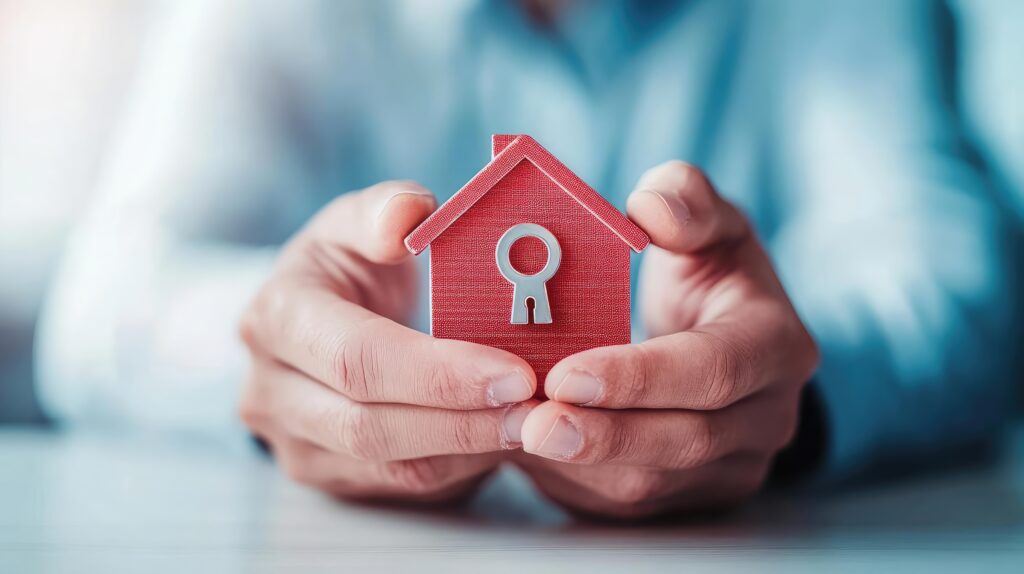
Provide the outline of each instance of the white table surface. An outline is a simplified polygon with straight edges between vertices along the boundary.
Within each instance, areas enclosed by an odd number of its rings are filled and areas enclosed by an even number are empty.
[[[0,429],[0,573],[71,572],[451,572],[649,571],[970,572],[1024,572],[1024,440],[1014,440],[999,462],[823,496],[767,496],[739,512],[724,517],[642,526],[601,525],[575,521],[536,496],[522,476],[511,470],[502,473],[463,511],[431,512],[345,505],[287,481],[268,460],[191,445],[130,438]]]

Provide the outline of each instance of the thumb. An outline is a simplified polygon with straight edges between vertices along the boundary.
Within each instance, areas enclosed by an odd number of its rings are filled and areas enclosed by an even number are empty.
[[[669,251],[682,254],[695,253],[722,243],[740,240],[749,233],[749,225],[738,209],[719,195],[702,171],[693,166],[680,161],[674,160],[656,166],[642,175],[627,202],[627,212],[630,218],[648,234],[654,244]]]
[[[411,256],[403,242],[406,235],[435,210],[438,203],[430,191],[416,183],[408,181],[388,181],[339,197],[321,211],[311,224],[312,239],[325,247],[345,249],[375,263],[388,264],[397,263]]]

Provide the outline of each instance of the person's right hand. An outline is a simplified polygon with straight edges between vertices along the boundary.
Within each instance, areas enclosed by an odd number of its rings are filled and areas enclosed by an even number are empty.
[[[253,357],[240,406],[241,418],[256,435],[265,439],[289,476],[343,498],[443,501],[465,496],[500,462],[503,450],[519,447],[521,423],[534,404],[535,375],[527,363],[511,353],[466,342],[436,339],[399,324],[408,319],[416,299],[417,269],[402,239],[437,206],[431,193],[411,182],[388,182],[338,198],[326,207],[285,246],[272,274],[244,315],[240,332]]]

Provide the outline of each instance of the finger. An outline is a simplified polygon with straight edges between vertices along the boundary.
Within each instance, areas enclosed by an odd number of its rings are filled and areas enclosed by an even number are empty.
[[[533,396],[536,385],[535,375],[527,363],[511,353],[485,346],[461,341],[437,339],[398,324],[314,286],[279,285],[268,287],[259,295],[246,318],[243,329],[250,345],[305,373],[353,400],[363,402],[403,403],[454,409],[477,409],[521,402]]]
[[[516,458],[540,491],[554,501],[577,513],[585,515],[619,519],[644,519],[676,511],[690,511],[720,507],[736,503],[756,492],[763,481],[769,466],[768,458],[748,455],[733,455],[698,468],[686,470],[667,470],[644,467],[604,465],[594,466],[558,462],[527,455]]]
[[[627,212],[631,219],[647,233],[655,245],[676,253],[694,253],[722,243],[740,239],[748,235],[749,227],[745,218],[733,205],[719,196],[705,175],[695,167],[679,161],[670,161],[652,168],[643,175],[627,202]]]
[[[333,495],[348,499],[371,500],[413,500],[423,502],[446,500],[472,489],[473,484],[481,480],[501,462],[497,454],[466,456],[443,456],[381,463],[361,461],[333,452],[299,439],[286,438],[277,440],[275,448],[276,457],[285,473],[293,480],[328,492]]]
[[[331,451],[347,455],[359,460],[378,461],[402,460],[450,454],[474,454],[518,448],[521,442],[521,427],[529,411],[538,403],[533,401],[498,409],[462,411],[393,404],[363,404],[351,401],[300,373],[281,367],[268,366],[264,371],[267,375],[251,384],[264,387],[258,392],[276,423],[290,433]]]
[[[544,386],[547,396],[558,401],[595,407],[626,408],[718,409],[741,400],[771,385],[797,385],[806,380],[815,364],[814,347],[805,343],[810,337],[797,321],[787,320],[787,310],[770,300],[746,302],[729,315],[743,317],[742,321],[726,317],[697,329],[658,337],[636,344],[595,348],[567,357],[555,365],[549,373]]]
[[[311,222],[304,236],[326,249],[343,249],[357,254],[375,263],[394,263],[412,256],[402,243],[405,237],[437,207],[436,199],[430,191],[411,181],[393,181],[378,184],[360,191],[343,195],[322,210]]]
[[[795,425],[795,400],[780,396],[757,398],[720,411],[706,412],[675,410],[642,410],[614,411],[602,409],[587,409],[555,402],[546,402],[531,410],[522,426],[523,448],[525,452],[551,459],[580,464],[605,464],[647,466],[659,468],[684,469],[700,467],[730,455],[741,453],[773,453],[790,441]]]

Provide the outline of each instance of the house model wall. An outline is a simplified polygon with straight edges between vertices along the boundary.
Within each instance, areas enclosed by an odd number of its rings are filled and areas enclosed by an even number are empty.
[[[493,136],[493,160],[406,239],[407,247],[416,254],[430,246],[431,330],[435,337],[465,340],[503,349],[521,356],[533,367],[541,384],[550,368],[562,358],[587,349],[630,342],[630,249],[640,251],[650,242],[644,233],[529,136]],[[515,287],[499,270],[497,247],[503,234],[523,223],[538,225],[555,237],[562,256],[553,275],[545,283],[552,322],[516,324],[511,321]],[[525,276],[539,272],[549,260],[549,250],[537,237],[525,237],[513,243],[508,256],[513,267]]]

